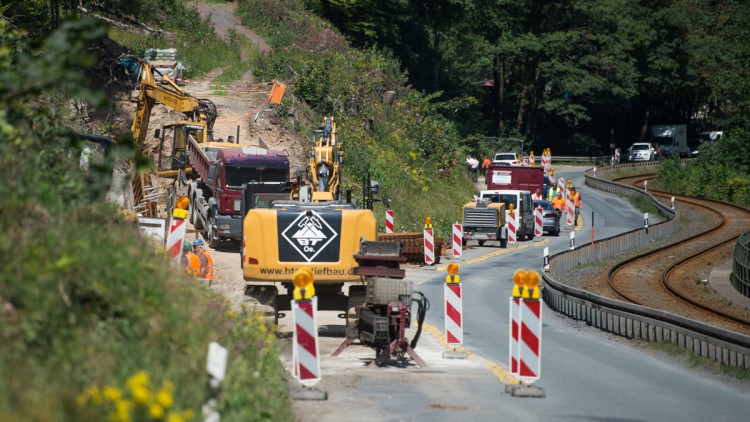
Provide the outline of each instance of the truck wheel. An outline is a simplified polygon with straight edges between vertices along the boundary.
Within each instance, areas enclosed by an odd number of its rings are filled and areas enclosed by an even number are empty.
[[[195,230],[203,230],[204,228],[201,218],[197,215],[199,214],[196,208],[198,205],[195,200],[194,196],[190,203],[190,220],[194,226]]]
[[[208,226],[206,229],[207,235],[208,247],[215,248],[219,245],[220,241],[217,231],[216,231],[214,218],[209,216]]]
[[[485,243],[485,240],[479,240],[478,243],[478,244],[481,248]]]
[[[506,248],[507,246],[508,240],[506,239],[501,239],[500,242],[500,244],[502,248]]]
[[[467,240],[464,238],[462,238],[462,247],[465,247],[467,244]]]

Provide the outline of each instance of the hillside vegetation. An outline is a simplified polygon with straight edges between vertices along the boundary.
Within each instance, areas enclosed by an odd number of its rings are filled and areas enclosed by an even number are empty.
[[[223,421],[291,420],[283,371],[277,353],[274,334],[261,317],[245,311],[234,313],[222,298],[199,286],[179,269],[168,266],[163,251],[140,234],[136,223],[104,200],[114,160],[134,157],[126,138],[119,139],[118,147],[87,174],[78,165],[82,145],[63,128],[72,123],[69,99],[100,105],[102,96],[87,89],[90,82],[84,71],[96,62],[87,51],[105,33],[99,21],[65,21],[38,46],[2,19],[0,23],[0,175],[4,181],[0,186],[0,237],[0,263],[4,270],[0,276],[0,418],[5,422],[50,421],[171,421],[198,420],[206,394],[206,359],[208,343],[215,340],[229,349],[228,376],[219,402]]]

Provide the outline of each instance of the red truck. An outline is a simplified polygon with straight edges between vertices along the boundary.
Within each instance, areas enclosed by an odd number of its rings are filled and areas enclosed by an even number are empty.
[[[288,154],[283,151],[222,142],[208,142],[200,144],[190,138],[189,147],[189,162],[192,167],[192,173],[197,174],[198,178],[190,183],[188,196],[190,200],[189,219],[198,230],[205,230],[205,236],[211,247],[216,247],[221,240],[226,239],[242,240],[242,215],[243,189],[248,182],[265,185],[268,190],[281,193],[288,187],[290,180],[290,166]]]
[[[487,190],[519,190],[528,191],[533,193],[539,188],[543,193],[546,183],[543,167],[515,166],[493,165],[488,169],[487,184]]]

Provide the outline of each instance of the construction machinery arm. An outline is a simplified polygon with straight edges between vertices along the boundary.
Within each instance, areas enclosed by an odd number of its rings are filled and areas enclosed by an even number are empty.
[[[195,98],[183,90],[167,76],[161,74],[164,84],[157,83],[154,73],[159,72],[147,63],[141,63],[140,71],[136,88],[131,94],[131,101],[137,102],[138,106],[131,129],[137,145],[142,144],[145,140],[152,109],[157,102],[186,115],[187,119],[194,122],[205,123],[209,138],[217,115],[215,105],[209,100]]]
[[[323,127],[315,133],[319,135],[316,140],[309,160],[308,167],[309,184],[312,194],[312,200],[315,202],[336,200],[340,200],[341,167],[343,160],[343,151],[336,138],[336,127],[332,117],[326,117],[323,123]]]

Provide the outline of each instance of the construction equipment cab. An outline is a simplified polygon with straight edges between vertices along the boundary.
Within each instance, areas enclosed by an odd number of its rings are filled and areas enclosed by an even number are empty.
[[[514,212],[517,216],[518,222],[517,239],[521,240],[533,238],[534,222],[532,203],[530,191],[518,190],[486,190],[480,192],[479,200],[489,200],[490,203],[501,203],[505,205],[505,210],[510,210],[510,205],[513,205]]]

